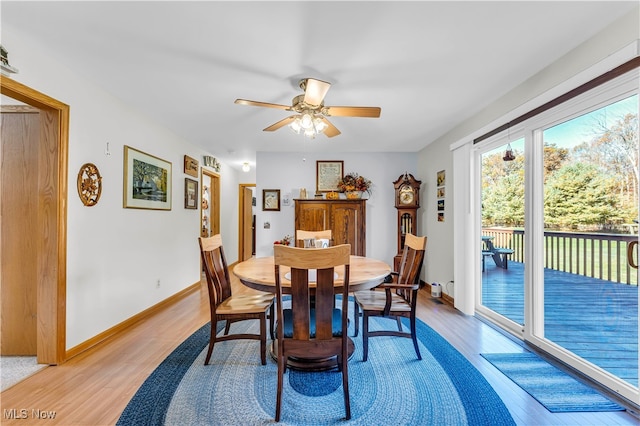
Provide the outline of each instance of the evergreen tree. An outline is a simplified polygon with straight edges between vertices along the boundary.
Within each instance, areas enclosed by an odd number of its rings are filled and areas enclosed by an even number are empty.
[[[549,177],[545,185],[545,224],[559,227],[575,229],[579,224],[594,224],[603,225],[609,221],[617,219],[617,199],[613,190],[614,182],[601,173],[595,165],[583,163],[571,163],[558,170]]]

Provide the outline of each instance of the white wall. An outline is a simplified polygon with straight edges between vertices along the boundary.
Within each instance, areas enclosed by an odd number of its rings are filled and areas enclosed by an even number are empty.
[[[462,269],[470,267],[465,264],[456,265],[456,260],[460,260],[462,250],[456,250],[453,246],[454,225],[449,208],[453,207],[452,156],[450,149],[452,144],[468,143],[475,138],[544,103],[595,77],[583,72],[609,56],[614,55],[626,46],[640,38],[639,9],[634,10],[599,33],[494,102],[477,114],[463,121],[453,129],[420,151],[418,165],[421,175],[432,176],[439,170],[448,168],[446,203],[447,217],[445,223],[438,223],[434,215],[428,210],[424,218],[424,227],[431,248],[437,243],[438,252],[430,251],[427,257],[426,282],[436,281],[444,283],[453,278],[456,267]],[[427,199],[434,199],[435,188],[428,187]],[[444,286],[443,291],[453,296],[454,286]],[[562,87],[568,80],[574,80],[571,87]],[[576,76],[584,75],[583,81],[577,82]],[[609,70],[601,68],[600,74]],[[465,282],[454,284],[464,286]],[[462,193],[461,200],[467,195]]]
[[[15,28],[2,24],[3,45],[11,46],[11,61],[19,70],[14,79],[70,106],[67,244],[67,349],[72,348],[199,281],[199,252],[197,240],[200,227],[200,210],[184,210],[184,185],[183,158],[185,154],[202,161],[203,154],[215,156],[215,152],[206,152],[184,140],[127,106],[93,83],[57,62],[50,52],[30,42],[29,37]],[[171,162],[173,175],[172,211],[123,209],[123,148],[125,144]],[[239,174],[226,164],[221,165],[221,229],[225,230],[224,241],[230,264],[237,259],[238,245],[237,240],[238,218],[237,214]],[[98,205],[91,207],[84,207],[76,193],[76,178],[81,165],[88,162],[96,164],[103,178],[103,190]],[[111,155],[105,155],[107,141]],[[173,107],[168,99],[168,108]]]
[[[257,197],[256,210],[256,243],[258,256],[273,255],[273,241],[282,239],[286,235],[294,235],[295,231],[294,198],[298,198],[300,188],[306,188],[310,199],[316,191],[316,160],[344,160],[344,173],[356,172],[370,179],[374,185],[366,207],[367,211],[366,224],[367,228],[366,241],[366,255],[392,264],[393,258],[397,253],[396,238],[397,211],[395,206],[393,182],[406,172],[413,174],[416,179],[423,181],[423,187],[433,184],[417,171],[417,161],[415,153],[335,153],[329,154],[307,153],[258,152],[256,158]],[[289,192],[292,200],[289,206],[281,205],[280,212],[262,211],[262,189],[280,189],[282,197]],[[270,222],[270,229],[264,229],[264,222]],[[419,229],[418,234],[425,230]]]
[[[453,267],[454,262],[453,235],[453,216],[454,208],[452,156],[447,143],[434,143],[418,155],[418,167],[422,176],[429,184],[424,186],[424,193],[422,197],[423,213],[421,217],[420,229],[424,230],[428,240],[428,247],[424,262],[424,280],[428,283],[441,283],[443,292],[453,295],[453,285],[448,283],[454,280]],[[437,218],[437,190],[436,175],[444,169],[445,174],[444,221],[440,222]]]

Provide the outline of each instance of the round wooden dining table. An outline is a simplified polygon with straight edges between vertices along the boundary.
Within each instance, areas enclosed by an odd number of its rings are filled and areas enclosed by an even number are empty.
[[[275,293],[275,273],[273,256],[267,257],[255,257],[239,263],[233,267],[233,272],[245,286],[264,292]],[[391,271],[390,265],[377,259],[351,255],[350,262],[349,291],[356,291],[370,289],[380,284]],[[286,274],[290,272],[289,267],[280,267],[283,293],[290,294],[290,283]],[[344,281],[344,268],[338,267],[334,270],[337,275],[333,284],[337,292],[341,291]],[[312,289],[315,284],[311,283]]]
[[[275,268],[273,256],[252,258],[237,264],[233,267],[233,272],[245,286],[259,291],[275,293]],[[391,269],[387,263],[375,259],[351,255],[350,260],[349,291],[356,291],[369,289],[381,284],[390,273]],[[317,371],[331,369],[337,365],[334,357],[329,359],[289,359],[287,363],[288,367],[301,370],[312,370]],[[288,277],[291,269],[284,266],[280,268],[282,289],[284,294],[290,294],[290,281]],[[344,268],[338,267],[334,269],[337,276],[334,280],[334,285],[337,293],[341,292],[344,284]],[[277,348],[277,340],[271,346],[271,356],[276,360]],[[353,353],[355,348],[353,341],[349,338],[348,351],[350,357]],[[310,289],[314,288],[315,284],[310,281]]]

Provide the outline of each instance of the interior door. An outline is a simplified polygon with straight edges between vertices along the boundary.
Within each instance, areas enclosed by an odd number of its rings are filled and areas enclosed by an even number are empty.
[[[1,202],[1,237],[2,241],[0,275],[1,288],[2,328],[0,351],[1,355],[37,355],[37,251],[32,236],[37,224],[38,200],[38,181],[30,166],[35,167],[38,161],[38,152],[40,121],[39,109],[27,106],[3,106],[0,122],[1,136],[1,150],[0,157],[2,164],[0,184]]]
[[[242,225],[242,259],[243,261],[251,258],[254,252],[253,241],[254,243],[254,236],[253,205],[252,201],[253,197],[253,193],[252,188],[246,187],[243,188],[242,213],[243,218]]]

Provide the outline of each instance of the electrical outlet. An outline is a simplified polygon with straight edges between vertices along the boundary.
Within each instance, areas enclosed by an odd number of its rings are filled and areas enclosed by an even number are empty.
[[[159,278],[157,281],[156,288],[160,288],[161,284],[161,282]]]

